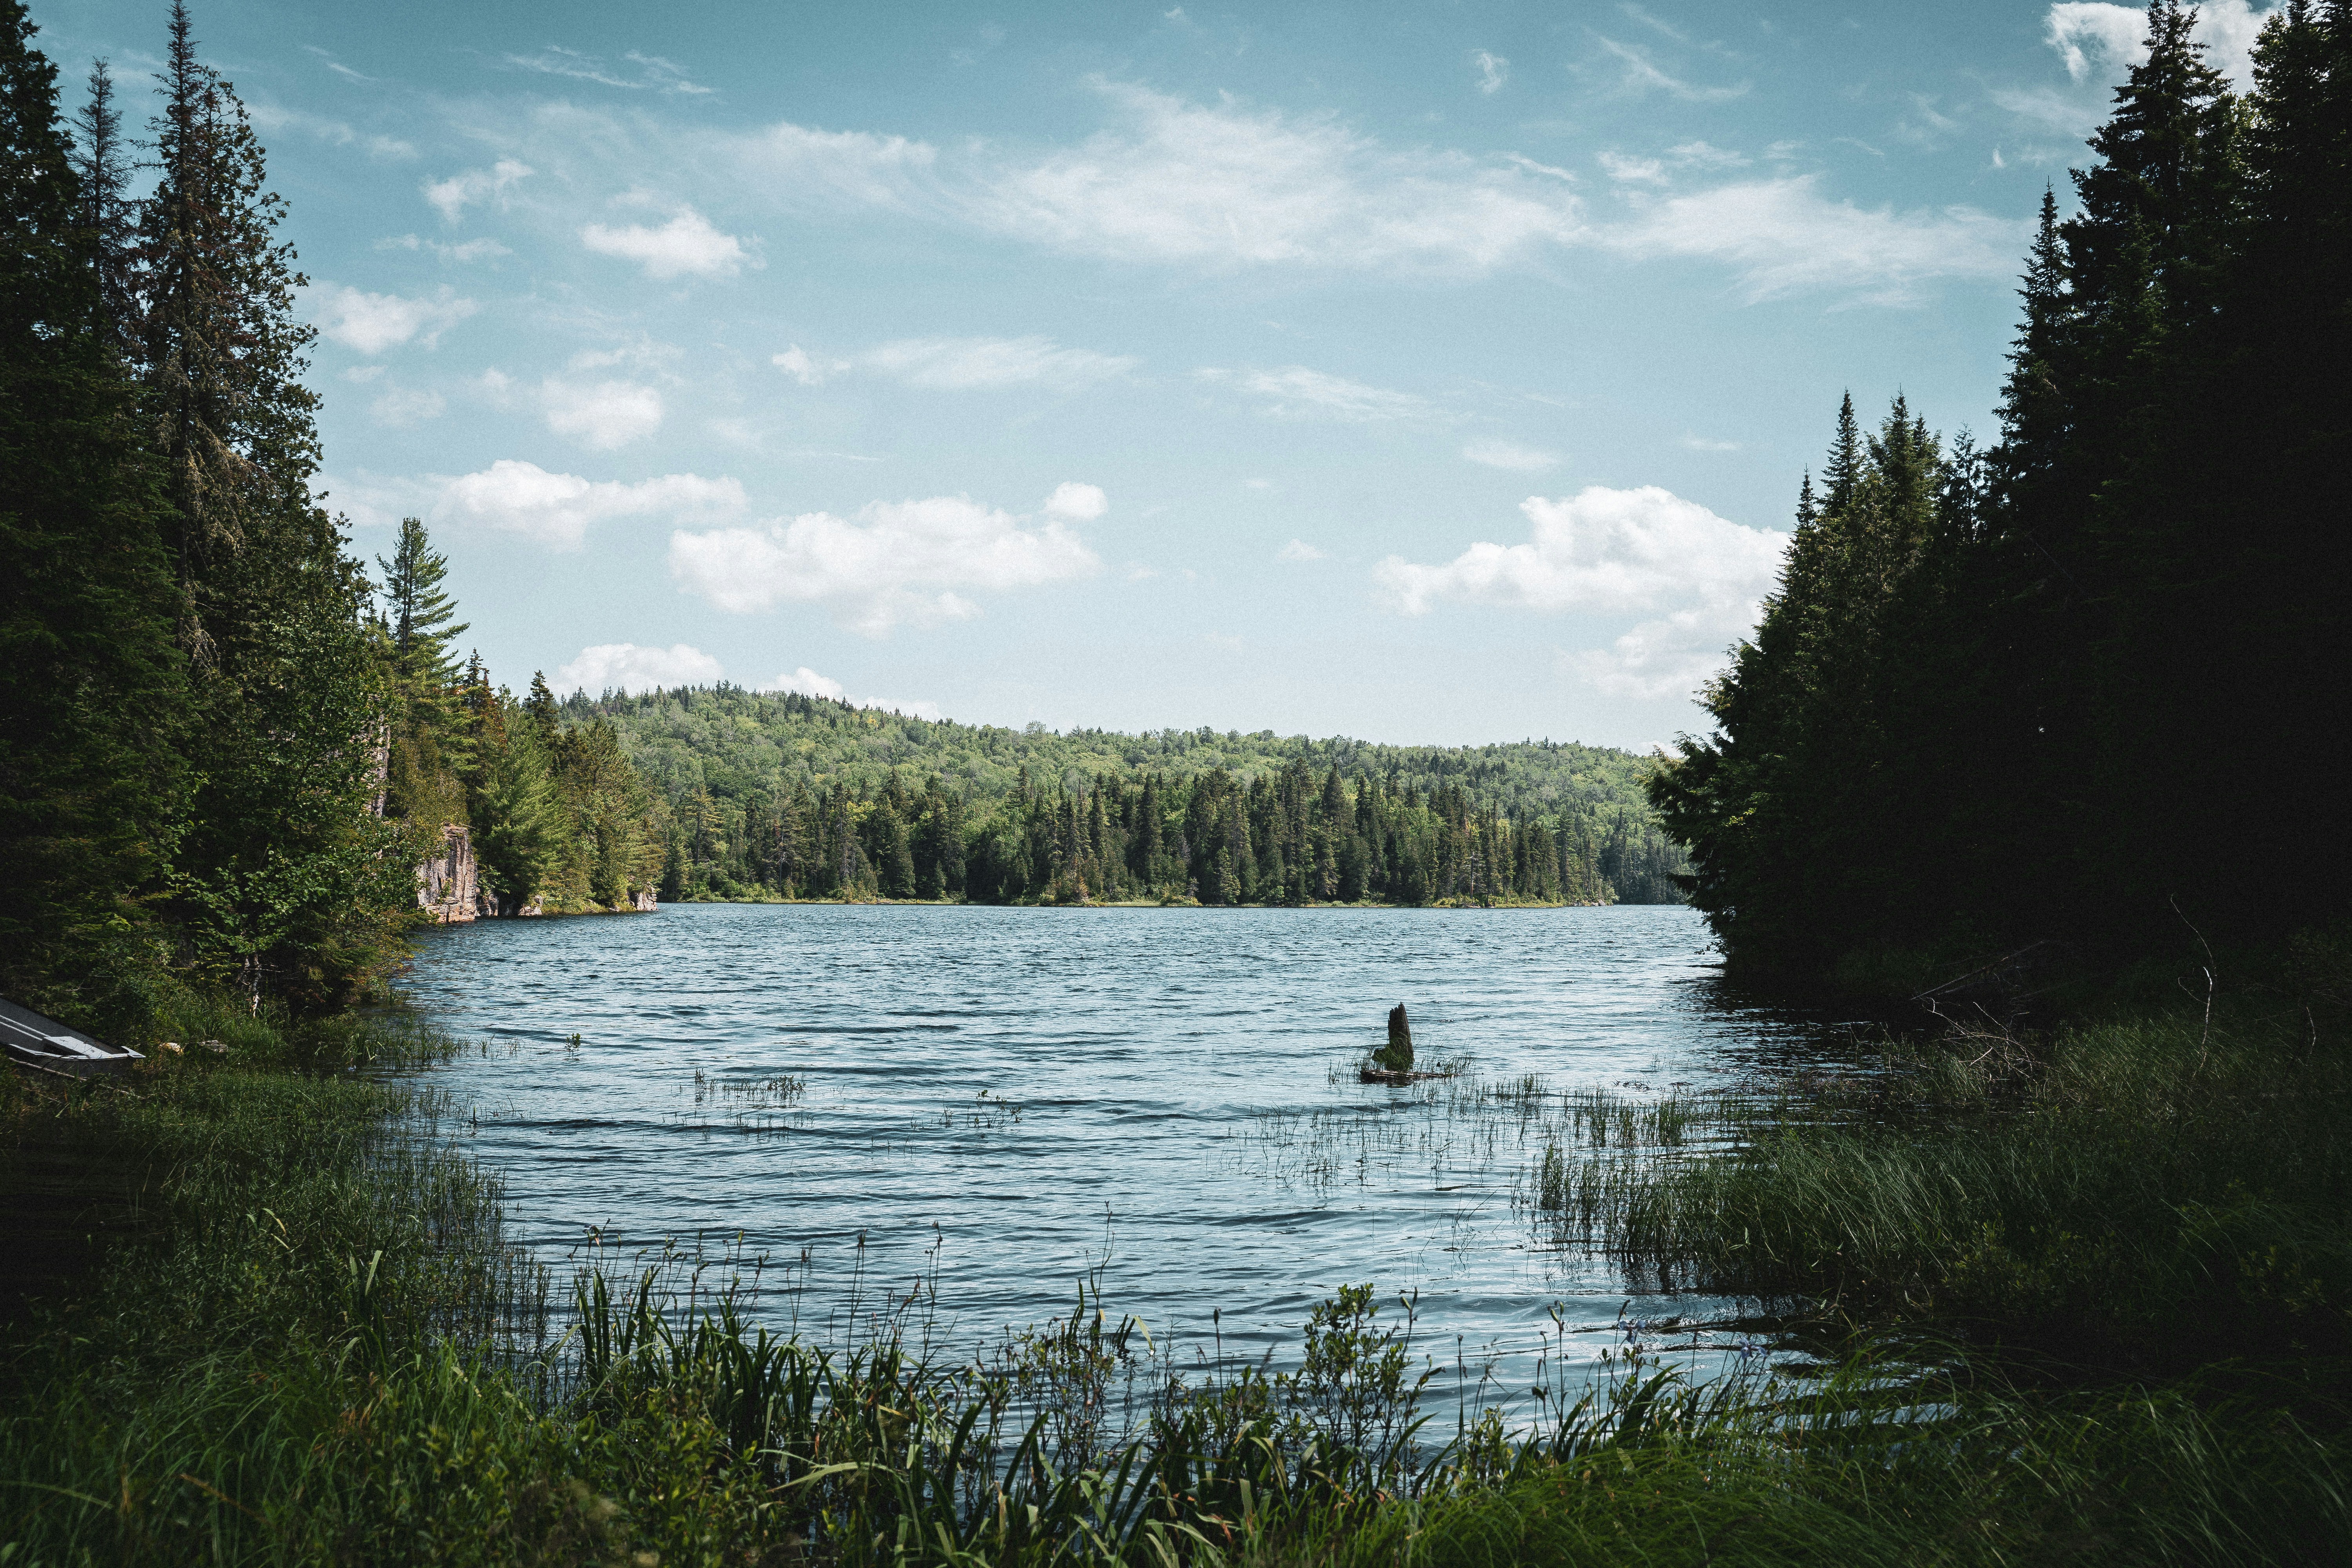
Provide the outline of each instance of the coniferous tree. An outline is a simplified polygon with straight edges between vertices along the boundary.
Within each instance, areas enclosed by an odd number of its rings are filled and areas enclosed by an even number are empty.
[[[175,752],[185,695],[182,662],[170,639],[170,582],[153,533],[154,472],[141,456],[99,265],[101,244],[58,114],[54,68],[32,44],[35,30],[17,0],[0,0],[0,861],[8,867],[8,898],[0,904],[0,990],[106,1024],[136,1017],[149,918],[143,900],[172,858],[184,822],[185,777]]]

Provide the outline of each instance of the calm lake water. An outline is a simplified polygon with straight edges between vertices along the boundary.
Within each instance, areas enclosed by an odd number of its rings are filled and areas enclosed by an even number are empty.
[[[489,922],[426,936],[406,990],[444,1026],[488,1047],[436,1072],[477,1110],[468,1146],[507,1179],[514,1232],[559,1266],[595,1227],[610,1255],[700,1237],[796,1265],[760,1310],[819,1332],[838,1325],[855,1279],[867,1299],[933,1277],[941,1332],[971,1342],[1068,1310],[1078,1279],[1097,1266],[1108,1309],[1139,1316],[1158,1339],[1205,1336],[1216,1308],[1226,1352],[1294,1353],[1309,1305],[1350,1281],[1419,1292],[1423,1343],[1446,1361],[1488,1349],[1517,1363],[1569,1323],[1568,1360],[1599,1355],[1621,1313],[1723,1318],[1732,1302],[1638,1297],[1607,1264],[1544,1247],[1514,1194],[1531,1157],[1503,1118],[1467,1116],[1435,1085],[1411,1091],[1360,1085],[1351,1069],[1405,1002],[1422,1056],[1466,1057],[1473,1079],[1541,1078],[1555,1091],[1605,1085],[1637,1098],[1728,1084],[1822,1049],[1808,1023],[1722,999],[1703,922],[1685,908],[1627,907],[1541,910],[1082,910],[835,906],[667,906],[650,916]]]

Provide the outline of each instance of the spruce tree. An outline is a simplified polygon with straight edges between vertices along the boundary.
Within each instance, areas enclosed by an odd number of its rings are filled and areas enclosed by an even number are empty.
[[[185,776],[174,751],[185,697],[183,664],[171,640],[171,587],[154,536],[155,476],[137,449],[130,387],[121,376],[99,263],[102,236],[92,222],[58,111],[54,67],[32,44],[35,31],[19,0],[0,0],[0,862],[7,868],[8,898],[0,901],[0,991],[104,1028],[137,1026],[144,978],[154,969],[144,898],[169,863],[184,819]]]

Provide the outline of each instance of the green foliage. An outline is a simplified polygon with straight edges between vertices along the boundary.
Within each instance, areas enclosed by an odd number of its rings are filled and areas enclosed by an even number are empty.
[[[94,261],[101,239],[89,224],[55,102],[54,68],[31,45],[33,29],[20,5],[0,5],[0,862],[8,866],[9,895],[0,912],[0,991],[116,1027],[135,1026],[145,1011],[142,986],[157,936],[147,900],[178,845],[189,785],[178,749],[186,700],[184,663],[169,637],[170,580],[149,520],[157,476],[137,447],[130,398]]]
[[[2214,936],[2270,942],[2324,915],[2352,859],[2329,738],[2352,728],[2352,687],[2314,679],[2352,636],[2352,545],[2336,493],[2352,430],[2352,187],[2343,180],[2352,98],[2352,16],[2340,5],[2283,7],[2264,27],[2252,93],[2240,99],[2200,55],[2189,11],[2164,3],[2149,8],[2147,58],[2133,68],[2074,182],[2081,210],[2064,220],[2048,199],[2029,262],[1997,448],[1941,450],[1899,404],[1871,442],[1843,410],[1821,498],[1805,487],[1790,553],[1762,624],[1706,700],[1717,728],[1657,778],[1652,798],[1694,858],[1694,900],[1709,914],[1735,971],[1815,983],[1843,968],[1892,972],[1894,952],[1958,959],[2055,936],[2095,956],[2133,954],[2176,930],[2182,910]]]
[[[636,767],[667,797],[677,827],[666,897],[961,897],[986,902],[1194,900],[1207,903],[1675,901],[1682,860],[1639,800],[1645,763],[1626,753],[1548,742],[1457,751],[1173,731],[1134,736],[972,727],[726,687],[563,703],[567,723],[608,722]]]

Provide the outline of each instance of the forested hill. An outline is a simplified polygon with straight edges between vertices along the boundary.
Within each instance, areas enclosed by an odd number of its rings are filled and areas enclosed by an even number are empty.
[[[720,686],[592,700],[577,692],[562,705],[568,723],[609,722],[638,771],[669,801],[678,844],[668,890],[681,897],[845,892],[863,879],[878,890],[1008,899],[1057,896],[1091,872],[1087,896],[1192,896],[1208,902],[1384,901],[1674,901],[1681,855],[1659,831],[1641,788],[1653,763],[1622,751],[1545,741],[1469,748],[1412,747],[1206,730],[1055,731],[937,721],[824,700]],[[908,870],[887,842],[901,826],[909,835]],[[951,836],[965,852],[961,870],[944,845]]]

